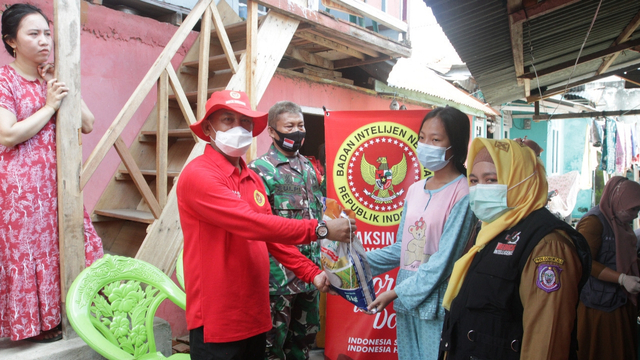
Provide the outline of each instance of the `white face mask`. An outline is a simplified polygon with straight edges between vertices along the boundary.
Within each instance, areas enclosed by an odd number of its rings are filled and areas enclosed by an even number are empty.
[[[225,154],[232,157],[239,157],[245,154],[252,142],[253,137],[252,132],[248,131],[241,126],[238,126],[223,132],[218,132],[212,128],[216,135],[215,141],[210,135],[211,140],[215,142],[216,146]]]
[[[419,142],[417,146],[417,152],[418,158],[422,166],[432,171],[437,171],[443,168],[448,164],[451,157],[449,159],[445,159],[446,154],[446,150],[450,149],[451,146],[447,148],[430,145],[423,143]]]

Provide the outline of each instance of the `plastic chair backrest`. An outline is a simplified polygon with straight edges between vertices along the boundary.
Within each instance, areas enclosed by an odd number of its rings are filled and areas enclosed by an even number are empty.
[[[182,248],[179,253],[176,262],[176,277],[182,289],[186,291],[184,280],[183,259],[183,248]]]
[[[165,358],[157,351],[153,332],[153,321],[156,310],[162,301],[168,298],[181,308],[185,310],[186,298],[185,293],[167,276],[157,268],[143,261],[126,257],[106,255],[81,273],[74,281],[67,295],[66,309],[70,323],[79,336],[93,349],[108,359],[144,359]],[[188,354],[177,354],[170,357],[189,359]]]

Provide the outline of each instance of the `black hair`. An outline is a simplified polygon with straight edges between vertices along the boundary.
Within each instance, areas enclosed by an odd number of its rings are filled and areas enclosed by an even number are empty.
[[[464,113],[457,109],[452,107],[447,106],[445,107],[437,107],[428,113],[423,120],[420,127],[420,131],[427,120],[438,117],[442,122],[450,142],[453,153],[451,160],[458,171],[466,176],[467,171],[464,164],[467,158],[470,133],[470,125],[469,118]]]
[[[3,11],[1,20],[2,24],[2,37],[5,48],[12,57],[14,54],[14,49],[8,45],[7,40],[14,39],[16,38],[19,26],[23,18],[28,15],[36,13],[42,15],[49,24],[49,20],[42,10],[35,6],[30,4],[25,4],[20,3],[9,6],[4,12]]]

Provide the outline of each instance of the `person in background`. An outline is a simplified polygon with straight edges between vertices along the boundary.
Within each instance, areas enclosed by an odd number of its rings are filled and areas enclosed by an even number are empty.
[[[454,262],[461,256],[475,220],[469,208],[465,163],[469,138],[469,119],[465,114],[452,107],[434,109],[428,113],[420,125],[417,155],[422,165],[433,172],[433,176],[414,183],[408,190],[395,244],[366,253],[374,277],[400,266],[395,289],[379,294],[376,299],[368,308],[372,311],[381,311],[393,301],[397,319],[398,356],[400,360],[436,359],[444,317],[444,310],[441,305]]]
[[[321,190],[313,166],[299,151],[304,142],[306,131],[301,108],[293,102],[281,101],[272,106],[268,113],[268,131],[273,143],[265,154],[247,165],[261,177],[273,214],[290,219],[311,219],[322,220],[323,210]],[[318,292],[311,283],[323,284],[328,281],[325,273],[320,270],[320,250],[317,241],[307,245],[298,245],[299,252],[305,256],[304,262],[308,264],[307,278],[297,276],[270,254],[270,279],[269,283],[271,312],[273,328],[267,333],[266,359],[308,359],[310,350],[319,329]]]
[[[0,67],[0,171],[3,175],[0,188],[0,209],[2,221],[0,228],[0,316],[0,337],[10,337],[13,341],[25,339],[36,342],[50,342],[63,338],[59,324],[61,320],[60,255],[59,251],[56,156],[56,113],[69,90],[67,86],[53,77],[54,71],[53,64],[47,63],[53,46],[49,21],[40,8],[27,4],[13,4],[2,13],[2,35],[5,48],[15,59],[10,64]],[[103,255],[102,241],[97,234],[85,209],[84,213],[85,265],[88,266]],[[83,101],[81,106],[82,132],[86,134],[93,130],[94,117]]]
[[[189,128],[200,138],[210,142],[205,148],[204,154],[189,162],[181,173],[177,186],[177,198],[181,225],[184,236],[184,275],[187,298],[186,310],[187,326],[190,331],[190,353],[192,358],[200,360],[219,359],[250,360],[263,359],[265,355],[266,334],[272,327],[269,300],[269,252],[287,268],[295,268],[299,258],[304,258],[296,247],[278,244],[299,245],[327,237],[333,240],[347,242],[356,231],[355,220],[339,219],[325,222],[314,219],[288,219],[271,215],[271,208],[262,180],[256,173],[248,169],[242,157],[251,145],[253,137],[259,135],[267,126],[267,114],[251,110],[247,95],[241,92],[224,90],[213,93],[207,103],[205,116]]]
[[[547,200],[547,184],[544,166],[531,148],[511,140],[495,140],[476,138],[471,144],[469,161],[472,165],[468,173],[471,209],[482,222],[482,226],[475,240],[475,244],[455,265],[443,303],[447,313],[442,334],[440,359],[454,360],[459,359],[576,359],[575,323],[577,302],[581,286],[586,281],[590,267],[589,249],[584,238],[570,226],[556,218],[544,207]]]
[[[600,202],[582,217],[576,228],[587,239],[593,258],[591,275],[580,295],[580,303],[578,309],[578,331],[579,359],[584,360],[606,359],[611,360],[636,359],[637,345],[637,294],[640,290],[640,282],[637,259],[637,239],[631,225],[640,210],[640,184],[619,176],[613,176],[605,185]]]

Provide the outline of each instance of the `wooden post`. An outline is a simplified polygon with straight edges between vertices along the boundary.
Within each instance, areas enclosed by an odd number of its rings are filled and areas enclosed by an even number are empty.
[[[247,30],[246,51],[245,55],[246,59],[246,92],[248,96],[252,110],[255,110],[257,105],[256,83],[255,78],[257,62],[257,49],[258,17],[257,10],[258,6],[257,2],[251,0],[247,0]],[[246,155],[247,162],[250,162],[257,157],[257,143],[255,137]]]
[[[169,80],[167,71],[166,70],[160,75],[157,88],[157,109],[158,113],[157,124],[156,147],[156,194],[157,200],[161,210],[166,205],[167,199],[167,193],[168,141],[168,113],[169,109],[168,98],[168,94]]]
[[[212,19],[211,8],[207,6],[201,21],[200,41],[199,58],[199,69],[197,93],[197,108],[196,112],[197,120],[200,120],[205,115],[206,111],[205,105],[208,98],[209,61],[210,47],[210,40]]]
[[[66,295],[73,281],[85,267],[83,216],[83,201],[80,183],[80,175],[82,167],[81,126],[80,36],[80,1],[64,0],[54,0],[55,67],[57,79],[65,84],[70,89],[57,114],[56,138],[57,146],[58,223],[59,227],[60,259],[62,329],[64,337],[68,338],[73,332],[66,315]]]

